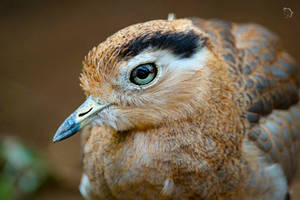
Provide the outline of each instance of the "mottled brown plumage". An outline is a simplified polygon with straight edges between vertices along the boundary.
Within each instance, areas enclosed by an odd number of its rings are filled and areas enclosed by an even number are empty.
[[[90,52],[83,63],[83,72],[81,78],[81,84],[86,94],[102,105],[110,105],[96,114],[96,120],[82,130],[83,144],[83,157],[84,173],[81,186],[81,191],[86,199],[250,199],[284,199],[288,193],[288,187],[296,171],[299,146],[300,115],[299,92],[299,69],[292,58],[284,50],[275,34],[256,24],[233,24],[218,20],[193,19],[157,20],[130,26],[114,34]],[[146,87],[133,85],[127,80],[133,64],[144,64],[151,61],[160,67],[152,85]]]

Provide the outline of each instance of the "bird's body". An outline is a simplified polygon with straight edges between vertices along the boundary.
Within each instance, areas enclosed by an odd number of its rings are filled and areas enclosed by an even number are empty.
[[[288,188],[296,171],[300,132],[299,73],[299,69],[291,57],[284,51],[275,35],[259,25],[249,24],[243,25],[233,24],[217,20],[194,19],[158,20],[130,26],[116,33],[91,51],[84,61],[84,67],[81,79],[82,86],[87,95],[101,106],[93,116],[94,121],[82,130],[84,174],[80,188],[85,199],[238,199],[265,199],[284,200],[288,194]],[[89,112],[94,112],[92,108],[82,113],[82,108],[75,112],[80,117]],[[71,135],[65,127],[59,129],[59,135],[64,129],[64,135],[62,139]],[[71,116],[68,120],[77,120],[76,116]]]

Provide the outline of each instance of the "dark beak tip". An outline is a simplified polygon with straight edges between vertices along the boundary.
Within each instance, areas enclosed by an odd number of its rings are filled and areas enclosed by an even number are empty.
[[[58,136],[56,133],[52,139],[52,143],[55,143],[60,141],[61,140]]]
[[[77,133],[80,129],[80,125],[76,124],[75,124],[72,126],[68,126],[68,128],[65,128],[64,123],[57,131],[54,136],[52,140],[52,143],[55,143],[66,139],[72,136]]]
[[[59,141],[60,140],[58,140],[54,138],[52,139],[52,143],[55,143]]]
[[[82,127],[86,125],[91,121],[93,120],[95,115],[91,111],[97,108],[92,107],[98,105],[97,102],[96,104],[90,96],[86,101],[61,124],[57,130],[52,140],[52,144],[66,139],[77,133]],[[100,111],[101,110],[106,106],[100,105],[99,105],[97,109]]]

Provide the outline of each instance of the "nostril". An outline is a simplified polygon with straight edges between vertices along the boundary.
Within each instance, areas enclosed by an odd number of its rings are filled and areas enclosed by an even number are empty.
[[[80,115],[77,116],[81,117],[89,113],[92,109],[91,107],[88,111],[78,114]]]

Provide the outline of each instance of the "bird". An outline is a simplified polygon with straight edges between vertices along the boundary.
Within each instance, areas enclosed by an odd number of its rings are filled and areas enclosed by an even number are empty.
[[[114,34],[92,49],[84,59],[80,82],[87,100],[63,122],[54,135],[53,142],[61,141],[81,131],[83,172],[79,190],[86,200],[163,199],[185,200],[190,199],[222,200],[259,199],[285,200],[290,199],[290,187],[296,172],[299,153],[300,117],[299,89],[300,85],[300,71],[296,62],[286,51],[277,35],[261,25],[253,23],[235,23],[217,19],[195,18],[161,19],[135,24],[122,29]]]

